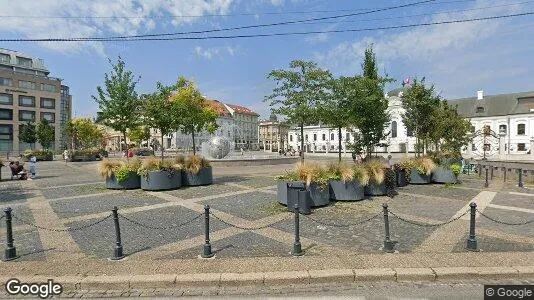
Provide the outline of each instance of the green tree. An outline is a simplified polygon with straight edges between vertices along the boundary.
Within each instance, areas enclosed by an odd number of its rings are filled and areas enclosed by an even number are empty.
[[[55,128],[51,125],[49,123],[46,119],[42,119],[38,125],[37,124],[36,132],[36,136],[37,140],[41,145],[44,149],[49,149],[54,141],[55,141]]]
[[[447,101],[441,101],[440,104],[431,117],[434,125],[429,135],[431,141],[434,143],[435,151],[441,153],[441,155],[453,157],[460,157],[462,147],[466,146],[470,141],[470,137],[466,134],[470,131],[471,125],[470,121],[465,119],[457,113],[457,106],[452,106],[447,103]]]
[[[142,142],[148,140],[150,137],[150,129],[146,126],[139,126],[132,129],[130,129],[128,135],[131,141],[132,141],[137,145],[141,145]]]
[[[104,81],[105,87],[97,87],[98,96],[91,96],[99,105],[100,112],[97,121],[102,124],[108,126],[117,131],[122,133],[125,142],[128,129],[133,129],[140,125],[140,100],[135,89],[140,77],[135,81],[132,72],[126,70],[124,61],[119,57],[118,61],[115,65],[109,60],[112,66],[112,70],[109,76],[106,72]]]
[[[342,149],[342,136],[341,132],[342,128],[346,128],[351,125],[350,116],[349,103],[353,100],[352,96],[354,96],[353,89],[357,79],[356,77],[341,77],[332,79],[330,84],[331,92],[330,96],[326,102],[319,107],[319,112],[320,118],[324,123],[337,129],[338,133],[338,159],[341,163]]]
[[[143,115],[143,121],[146,127],[159,130],[161,134],[161,158],[163,162],[164,156],[163,141],[164,137],[177,129],[183,117],[183,111],[178,111],[178,107],[172,103],[170,98],[173,91],[176,91],[182,79],[179,79],[176,85],[166,86],[158,82],[156,87],[157,91],[151,94],[142,95]]]
[[[20,141],[30,144],[30,147],[33,151],[33,146],[32,146],[37,140],[35,125],[29,121],[25,124],[21,125],[21,126],[18,137]]]
[[[104,136],[102,131],[91,119],[87,118],[80,118],[76,119],[73,119],[68,122],[66,128],[66,132],[68,133],[68,137],[72,145],[72,149],[79,149],[77,148],[85,149],[97,147],[101,145]]]
[[[376,57],[371,46],[365,50],[364,60],[362,64],[362,70],[363,76],[351,79],[347,92],[349,100],[347,106],[349,111],[350,123],[358,129],[354,143],[350,145],[353,150],[360,153],[364,150],[368,156],[372,154],[373,148],[389,135],[385,130],[389,125],[390,117],[387,112],[388,102],[384,95],[384,90],[385,84],[394,81],[386,75],[383,77],[378,74],[378,70],[376,64]]]
[[[182,117],[179,127],[183,133],[192,135],[193,149],[193,154],[196,155],[195,133],[205,130],[212,134],[218,127],[216,121],[218,117],[218,113],[208,105],[204,98],[194,84],[194,83],[183,78],[181,78],[179,82],[179,87],[176,93],[172,97],[172,103],[176,106],[178,111],[183,112],[181,117]]]
[[[288,122],[296,124],[300,127],[301,157],[301,162],[304,162],[304,140],[303,127],[307,124],[318,121],[320,118],[317,108],[323,105],[329,95],[329,88],[332,76],[329,71],[319,68],[316,63],[298,60],[293,60],[289,66],[289,70],[280,69],[271,71],[267,77],[276,81],[277,86],[273,90],[271,94],[265,97],[264,101],[269,101],[273,113],[285,116]]]
[[[407,129],[412,131],[416,137],[417,141],[417,144],[421,143],[423,151],[423,155],[427,153],[428,147],[428,143],[430,136],[436,125],[435,120],[431,117],[439,107],[441,100],[440,96],[435,94],[435,90],[433,85],[426,87],[424,77],[421,81],[415,79],[413,83],[403,94],[401,98],[403,107],[406,112],[402,115],[402,119]]]

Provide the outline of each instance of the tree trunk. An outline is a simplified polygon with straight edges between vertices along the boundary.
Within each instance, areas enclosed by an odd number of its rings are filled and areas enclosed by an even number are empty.
[[[196,155],[196,151],[195,138],[195,133],[193,129],[192,132],[192,137],[193,151],[193,155]]]
[[[342,151],[341,148],[342,142],[341,131],[341,127],[338,127],[338,160],[340,164],[341,162]]]
[[[304,137],[303,130],[304,124],[302,123],[300,124],[301,138],[301,164],[305,163],[304,162]]]
[[[128,147],[128,146],[126,142],[126,132],[122,132],[123,136],[126,154],[127,161],[129,160],[128,151],[127,153]],[[120,146],[122,150],[122,145],[120,145]]]
[[[164,158],[164,146],[163,148],[164,138],[163,131],[161,131],[161,160],[163,164]]]

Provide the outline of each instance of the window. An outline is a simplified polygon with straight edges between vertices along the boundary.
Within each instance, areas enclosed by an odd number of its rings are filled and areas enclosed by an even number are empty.
[[[41,112],[40,117],[41,120],[45,119],[46,120],[50,123],[55,123],[55,113],[43,112]]]
[[[407,133],[407,137],[413,137],[413,131],[412,130],[407,128],[406,133]]]
[[[503,132],[504,133],[508,132],[507,131],[507,125],[499,125],[499,133]]]
[[[35,97],[31,96],[24,96],[20,95],[19,98],[19,106],[31,107],[35,107]]]
[[[0,54],[0,63],[10,63],[10,55],[8,54]]]
[[[525,135],[525,124],[518,124],[517,127],[517,135]]]
[[[472,151],[476,151],[476,147],[474,143],[470,145],[472,146],[471,147]]]
[[[334,133],[331,133],[330,138],[330,140],[334,140]]]
[[[517,146],[517,151],[526,151],[525,144],[526,143],[518,143]]]
[[[391,136],[392,138],[396,138],[397,136],[397,122],[395,121],[393,121],[391,127],[392,125],[391,132]]]
[[[0,109],[0,120],[12,120],[13,118],[13,111],[10,109]]]
[[[13,103],[13,95],[9,94],[0,93],[0,104],[7,105],[12,105]]]
[[[19,113],[19,120],[22,121],[35,121],[35,112],[33,111],[28,111],[20,110]]]
[[[316,141],[317,141],[317,134],[314,134],[313,136],[313,140]]]
[[[293,135],[290,135],[289,138],[290,142],[294,141],[293,140]]]
[[[19,86],[20,88],[31,89],[35,89],[35,82],[25,81],[19,80]]]
[[[471,126],[471,133],[475,133],[476,129],[475,130],[475,126]]]
[[[350,133],[346,133],[346,141],[350,141]]]
[[[17,56],[17,65],[27,67],[32,67],[32,59],[20,57]]]
[[[477,107],[476,109],[476,113],[483,113],[484,111],[484,107]]]
[[[1,78],[0,76],[0,85],[7,86],[12,86],[13,84],[12,79],[8,78]]]
[[[56,92],[56,87],[55,85],[47,84],[41,84],[41,90],[51,92]]]
[[[308,135],[306,133],[305,137],[305,141],[308,141]]]
[[[55,107],[55,99],[49,98],[40,98],[40,107],[43,108],[54,109]]]
[[[322,136],[322,140],[325,141],[326,139],[326,134],[323,133]]]
[[[13,138],[12,129],[12,125],[6,125],[2,124],[1,126],[0,124],[0,151],[6,152],[8,151],[12,151],[12,142]]]

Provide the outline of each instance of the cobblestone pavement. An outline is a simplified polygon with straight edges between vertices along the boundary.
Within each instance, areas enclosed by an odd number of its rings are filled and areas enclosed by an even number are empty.
[[[216,259],[267,257],[288,257],[294,242],[294,219],[285,207],[277,203],[274,176],[293,167],[288,165],[227,168],[215,169],[215,183],[211,186],[183,188],[167,192],[122,191],[106,190],[102,179],[96,175],[96,163],[66,163],[56,161],[39,163],[37,179],[29,181],[8,180],[3,169],[4,180],[0,183],[1,205],[13,207],[15,245],[22,261],[46,260],[52,257],[79,257],[103,260],[113,255],[115,237],[111,209],[116,205],[121,215],[120,222],[124,251],[130,260],[151,259],[195,259],[200,255],[204,239],[204,205],[211,206],[210,231]],[[300,230],[302,246],[308,255],[321,256],[339,252],[357,254],[378,254],[383,252],[384,238],[384,221],[381,203],[388,203],[391,213],[389,217],[391,239],[397,242],[395,249],[401,253],[424,252],[464,252],[467,236],[469,232],[468,205],[474,198],[480,201],[476,224],[480,248],[487,252],[519,252],[532,251],[534,246],[534,223],[520,225],[534,219],[534,194],[527,188],[516,188],[511,181],[506,183],[496,177],[490,183],[489,189],[484,188],[484,178],[477,175],[462,175],[460,185],[412,185],[398,189],[399,194],[393,198],[381,197],[354,202],[338,202],[326,207],[314,209],[313,214],[300,217]],[[0,246],[5,248],[5,234],[0,240]]]

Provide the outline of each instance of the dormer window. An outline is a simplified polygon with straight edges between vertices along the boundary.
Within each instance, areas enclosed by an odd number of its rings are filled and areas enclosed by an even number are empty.
[[[479,107],[476,108],[476,113],[483,113],[484,111],[484,107],[479,106]]]

